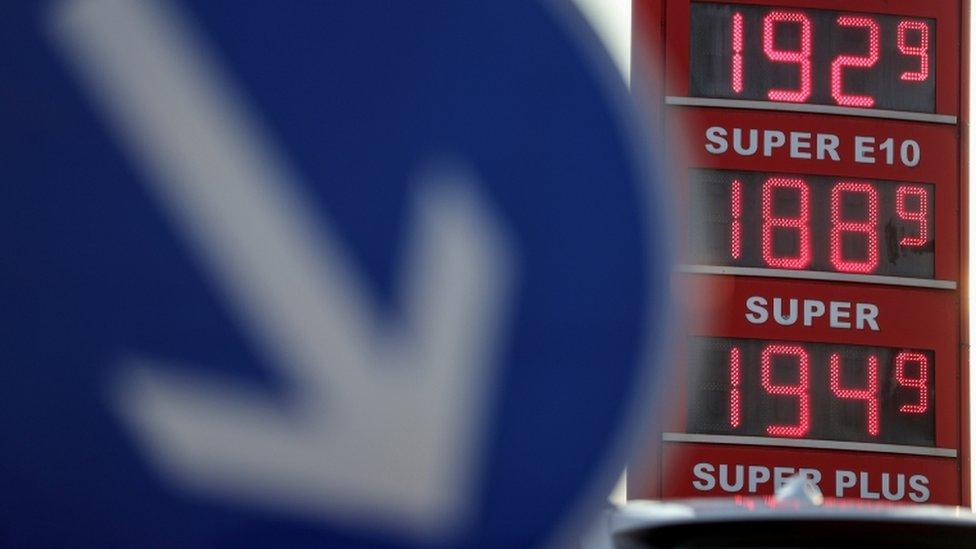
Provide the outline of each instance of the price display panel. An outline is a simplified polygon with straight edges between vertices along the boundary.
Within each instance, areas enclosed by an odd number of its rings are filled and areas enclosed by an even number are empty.
[[[640,498],[769,495],[793,475],[803,475],[827,497],[898,503],[969,503],[968,367],[959,357],[968,346],[963,288],[967,226],[964,131],[967,122],[960,98],[969,96],[960,44],[968,44],[968,9],[956,0],[921,2],[802,0],[634,0],[635,81],[658,86],[640,98],[663,103],[662,130],[680,129],[686,148],[677,147],[677,135],[668,140],[664,156],[676,162],[671,180],[678,198],[680,274],[675,281],[687,299],[688,333],[673,365],[667,401],[658,404],[666,418],[655,438],[660,446],[632,468],[627,493]],[[639,79],[641,64],[664,66],[667,78]]]
[[[934,186],[923,183],[908,183],[855,178],[718,170],[692,169],[689,178],[689,248],[692,261],[699,264],[834,272],[924,278],[933,278],[935,270],[935,227]]]
[[[934,20],[918,17],[751,5],[694,2],[691,6],[690,96],[803,103],[932,113],[936,106],[936,26]]]
[[[689,351],[687,432],[694,433],[863,442],[923,446],[935,446],[934,353],[928,350],[799,342],[707,337],[692,337]]]

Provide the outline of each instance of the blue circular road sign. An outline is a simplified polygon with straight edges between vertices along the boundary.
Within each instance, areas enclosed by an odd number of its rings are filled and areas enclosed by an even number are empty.
[[[0,188],[0,304],[0,424],[5,440],[0,456],[0,541],[33,546],[523,546],[551,542],[561,527],[610,487],[653,370],[648,351],[662,345],[668,270],[659,182],[650,181],[633,134],[625,89],[568,4],[542,1],[252,2],[221,0],[63,0],[10,5],[0,20],[0,112],[4,183]]]

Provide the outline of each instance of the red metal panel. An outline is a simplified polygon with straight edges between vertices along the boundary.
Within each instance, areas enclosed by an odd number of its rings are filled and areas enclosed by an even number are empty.
[[[967,58],[969,2],[942,1],[913,3],[866,0],[852,6],[828,0],[702,0],[716,2],[849,11],[928,18],[936,20],[936,114],[960,117],[958,124],[911,121],[844,115],[710,107],[671,106],[666,109],[665,128],[688,137],[689,155],[670,154],[678,162],[673,179],[680,202],[678,211],[688,212],[688,170],[692,168],[724,169],[927,183],[935,187],[935,279],[959,282],[959,290],[893,286],[864,281],[842,282],[725,275],[685,275],[681,280],[691,306],[688,317],[691,334],[704,336],[928,349],[935,353],[935,447],[958,451],[958,457],[935,457],[894,453],[881,447],[840,449],[776,447],[776,438],[763,439],[768,445],[668,442],[653,463],[656,472],[648,482],[632,474],[632,497],[681,497],[729,494],[724,491],[695,489],[695,464],[751,466],[758,478],[779,468],[812,468],[822,472],[821,487],[827,496],[885,500],[880,484],[924,476],[928,503],[969,503],[969,492],[968,345],[968,282],[964,279],[968,224],[965,142],[969,140],[964,105],[968,92],[968,72],[962,64]],[[870,303],[878,307],[878,331],[832,328],[825,321],[785,326],[772,322],[755,324],[746,320],[745,300],[751,297]],[[635,0],[635,40],[640,40],[638,29],[658,42],[661,19],[665,21],[666,95],[682,97],[689,93],[690,0]],[[818,159],[791,155],[788,145],[748,155],[709,146],[708,129],[723,128],[731,142],[732,128],[802,134],[830,134],[838,139],[837,159],[829,155]],[[855,160],[855,141],[859,137],[876,145],[889,137],[895,142],[916,141],[922,153],[917,165],[885,161],[875,150],[875,163]],[[688,363],[676,360],[666,431],[681,434],[686,428]],[[773,482],[763,482],[754,493],[771,494]],[[838,492],[838,474],[851,487]],[[887,499],[912,502],[907,485],[904,497]]]
[[[927,182],[949,187],[949,192],[955,192],[958,178],[958,129],[953,125],[924,123],[854,117],[731,109],[678,107],[670,109],[669,120],[684,125],[697,163],[704,167],[717,167],[810,173],[855,177],[859,176],[895,180]],[[887,138],[892,138],[897,148],[908,139],[917,142],[922,151],[917,166],[903,165],[897,150],[891,165],[877,147]],[[749,156],[738,155],[731,145],[733,127],[744,131],[742,141],[750,145],[748,130],[758,129],[759,151]],[[712,153],[704,146],[709,143],[706,133],[709,127],[724,128],[728,133],[729,150],[723,153]],[[810,133],[811,146],[806,151],[812,159],[791,158],[790,132]],[[840,145],[834,150],[839,158],[836,162],[826,150],[821,160],[817,158],[816,138],[818,134],[837,136]],[[856,137],[873,140],[872,163],[856,162]],[[769,155],[765,154],[763,145],[770,140],[763,131],[782,131],[786,138],[785,144],[777,147],[770,143]],[[865,149],[871,146],[872,140],[861,145]]]
[[[666,498],[683,497],[771,495],[777,479],[807,469],[804,474],[820,475],[818,485],[825,497],[896,503],[928,503],[957,504],[960,498],[956,460],[951,458],[906,456],[810,449],[762,448],[732,445],[686,444],[664,443],[664,465],[668,472],[663,481],[662,496]]]
[[[634,0],[632,4],[632,45],[631,84],[639,102],[653,106],[645,112],[648,122],[654,133],[661,132],[664,121],[662,104],[664,95],[664,75],[665,2],[661,0]],[[660,463],[660,449],[656,440],[639,453],[641,466],[632,469],[627,476],[628,492],[632,494],[656,495],[660,493],[659,479]],[[649,406],[648,413],[654,417],[662,417],[659,411],[667,408],[668,404],[656,403],[656,409]]]

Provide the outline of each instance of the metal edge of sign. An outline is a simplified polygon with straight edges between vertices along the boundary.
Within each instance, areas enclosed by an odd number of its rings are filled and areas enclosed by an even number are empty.
[[[825,114],[924,122],[954,125],[958,123],[958,116],[904,111],[870,109],[824,105],[787,103],[780,102],[676,96],[666,96],[665,101],[666,105],[685,106],[714,107],[793,112]]]
[[[707,274],[749,276],[845,282],[866,283],[950,290],[956,290],[959,284],[955,281],[947,280],[914,278],[878,275],[869,275],[815,271],[798,271],[783,269],[773,269],[753,267],[743,267],[700,265],[685,265],[677,265],[678,272],[693,274]]]
[[[701,443],[783,447],[793,448],[839,450],[884,453],[951,458],[955,458],[959,455],[956,449],[918,446],[872,443],[864,443],[822,440],[802,439],[772,439],[754,436],[718,435],[664,432],[661,441],[668,442]]]
[[[958,219],[960,264],[959,325],[959,358],[957,374],[957,385],[959,408],[958,437],[960,452],[958,463],[961,506],[971,508],[973,491],[972,450],[973,421],[972,416],[972,327],[969,316],[971,310],[972,276],[962,276],[962,266],[968,265],[973,256],[970,219],[972,198],[969,186],[971,182],[970,171],[972,167],[969,155],[972,137],[970,125],[972,118],[971,110],[972,44],[971,28],[972,0],[961,0],[959,4],[958,20],[960,41],[958,110],[960,117],[958,140],[958,174],[957,187],[960,207]]]

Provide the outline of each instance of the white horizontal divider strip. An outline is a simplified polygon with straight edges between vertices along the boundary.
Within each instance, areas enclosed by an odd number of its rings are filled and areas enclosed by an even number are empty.
[[[704,443],[766,446],[817,449],[842,450],[940,457],[953,458],[957,457],[957,450],[948,448],[938,448],[919,446],[820,440],[772,438],[752,436],[713,435],[703,434],[677,433],[663,433],[662,440],[666,442]]]
[[[887,276],[828,272],[762,268],[701,265],[678,265],[677,270],[684,273],[750,276],[846,282],[867,283],[928,288],[954,290],[958,287],[957,281]]]
[[[913,121],[946,124],[957,124],[958,120],[956,116],[927,113],[847,107],[824,105],[728,99],[705,98],[673,96],[666,96],[665,103],[669,105],[732,108],[760,110],[827,114]]]

